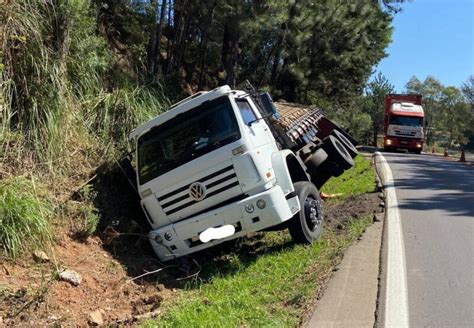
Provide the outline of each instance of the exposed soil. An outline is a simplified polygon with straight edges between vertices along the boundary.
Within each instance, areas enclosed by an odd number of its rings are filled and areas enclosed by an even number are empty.
[[[91,237],[85,242],[77,242],[66,235],[51,252],[49,261],[45,263],[24,262],[15,264],[3,262],[0,266],[0,280],[2,287],[0,291],[0,322],[7,326],[44,326],[48,325],[77,326],[87,326],[89,313],[97,310],[101,312],[104,322],[130,324],[143,314],[152,312],[158,309],[162,300],[176,293],[176,289],[169,289],[160,283],[164,282],[170,288],[171,284],[166,282],[169,278],[166,273],[154,276],[152,280],[143,278],[133,281],[135,267],[141,265],[140,273],[156,270],[163,267],[146,248],[142,249],[137,243],[131,245],[129,255],[133,259],[129,268],[120,262],[104,249],[102,241],[97,237]],[[82,282],[77,286],[59,279],[57,273],[67,268],[81,274]]]
[[[49,261],[39,263],[30,258],[24,258],[20,263],[0,262],[0,326],[86,326],[93,323],[89,315],[95,311],[103,320],[103,324],[116,325],[133,325],[144,318],[155,315],[159,312],[162,301],[177,296],[192,272],[186,272],[182,262],[179,268],[175,262],[167,266],[159,262],[145,237],[136,229],[137,234],[128,234],[118,235],[115,230],[108,228],[99,235],[80,240],[67,231],[59,234],[58,243],[48,255]],[[380,199],[377,192],[339,200],[332,200],[325,202],[326,227],[337,231],[345,229],[348,220],[352,218],[361,218],[379,211]],[[218,256],[225,252],[237,251],[257,257],[260,252],[271,251],[259,244],[261,238],[254,236],[238,242],[239,246],[230,245],[212,249],[196,256],[196,260],[202,263]],[[77,286],[58,278],[58,273],[66,268],[73,270],[82,276],[82,282]],[[138,275],[156,270],[161,271],[133,280]],[[215,264],[226,266],[220,259]],[[120,231],[120,225],[114,227]]]
[[[324,207],[325,211],[325,225],[337,230],[345,229],[348,220],[362,218],[375,213],[379,212],[383,209],[379,206],[382,200],[379,196],[380,194],[376,192],[359,195],[360,196],[351,196],[343,200],[337,200],[337,199],[325,203]]]

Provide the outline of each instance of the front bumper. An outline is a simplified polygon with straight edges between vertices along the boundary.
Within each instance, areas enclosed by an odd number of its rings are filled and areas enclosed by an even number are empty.
[[[239,201],[181,221],[153,230],[149,234],[149,238],[154,249],[160,260],[165,261],[208,248],[228,240],[234,239],[252,232],[258,231],[282,223],[289,219],[301,209],[297,195],[287,200],[280,186],[275,186],[264,192],[251,196]],[[199,239],[199,234],[208,228],[221,226],[229,224],[234,225],[235,229],[235,233],[231,236],[223,239],[213,240],[203,244]],[[262,210],[257,206],[257,200],[264,200],[266,205]],[[250,207],[253,207],[253,212],[248,213]]]

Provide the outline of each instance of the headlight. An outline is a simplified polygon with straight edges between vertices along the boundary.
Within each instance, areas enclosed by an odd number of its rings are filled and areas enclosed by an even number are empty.
[[[259,199],[256,204],[257,204],[257,207],[261,209],[264,209],[266,207],[266,203],[263,199]]]
[[[170,233],[172,232],[167,232],[164,234],[164,238],[168,241],[171,241],[173,238],[172,234]]]
[[[386,139],[385,143],[388,145],[391,145],[392,144],[392,140],[390,139]]]

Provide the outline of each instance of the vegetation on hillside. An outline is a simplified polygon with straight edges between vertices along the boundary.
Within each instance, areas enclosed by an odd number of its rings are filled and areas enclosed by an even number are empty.
[[[433,76],[429,76],[422,82],[415,76],[410,79],[406,85],[406,93],[423,94],[423,101],[428,129],[426,137],[428,145],[437,140],[444,140],[443,146],[449,146],[455,144],[467,145],[470,142],[469,147],[474,150],[474,102],[472,96],[474,92],[474,77],[472,76],[465,82],[461,88],[453,86],[445,86]]]
[[[381,101],[384,94],[392,90],[387,80],[381,75],[366,85],[373,66],[383,58],[392,33],[391,21],[403,0],[383,1],[364,0],[341,6],[336,0],[249,1],[217,0],[209,1],[185,0],[94,0],[48,1],[20,0],[4,2],[0,9],[0,124],[0,174],[7,179],[20,175],[30,180],[35,178],[49,188],[48,202],[56,203],[72,194],[101,167],[112,169],[117,158],[128,149],[127,135],[135,126],[162,111],[173,101],[201,89],[210,89],[223,84],[237,85],[247,79],[260,88],[271,91],[273,97],[324,107],[327,114],[349,130],[357,139],[366,140],[381,129]],[[443,127],[453,140],[464,141],[467,118],[457,114],[466,112],[458,89],[430,86],[412,81],[408,91],[422,92],[425,96],[429,120],[436,124],[437,131]],[[472,89],[472,81],[462,88],[466,97]],[[88,199],[87,212],[93,212],[94,200]],[[55,209],[74,208],[63,203]],[[437,108],[450,108],[444,111],[432,109],[434,101]]]

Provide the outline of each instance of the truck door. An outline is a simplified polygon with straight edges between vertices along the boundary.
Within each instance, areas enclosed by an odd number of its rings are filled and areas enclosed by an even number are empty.
[[[246,129],[252,137],[252,140],[255,148],[274,142],[274,138],[268,126],[264,120],[257,115],[257,110],[252,103],[245,98],[237,98],[235,100],[239,109],[242,118]]]

